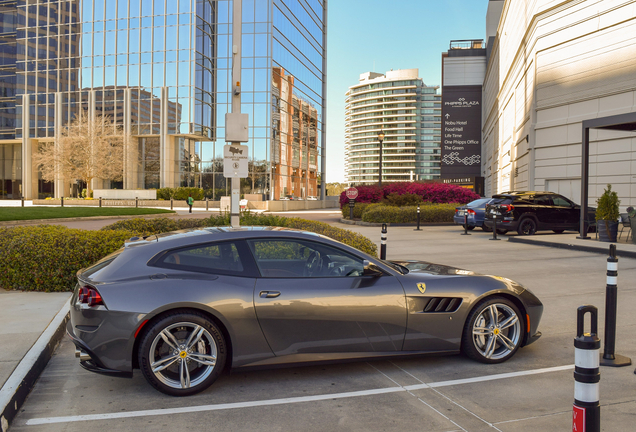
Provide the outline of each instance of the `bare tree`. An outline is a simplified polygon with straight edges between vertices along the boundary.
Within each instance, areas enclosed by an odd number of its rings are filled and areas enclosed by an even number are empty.
[[[84,181],[87,186],[87,197],[91,194],[91,181],[95,179],[110,180],[116,181],[121,179],[123,174],[123,159],[124,143],[131,138],[125,136],[121,127],[113,123],[109,116],[96,115],[91,119],[87,112],[82,111],[79,115],[61,131],[55,142],[40,143],[38,149],[33,155],[34,164],[40,171],[44,180],[49,181],[62,180],[71,181],[77,179]]]

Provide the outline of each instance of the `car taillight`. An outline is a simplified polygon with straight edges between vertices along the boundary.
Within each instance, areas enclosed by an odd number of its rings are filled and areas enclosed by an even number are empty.
[[[506,211],[506,212],[510,212],[510,211],[514,210],[514,206],[509,204],[504,204],[506,205],[500,205],[507,210]]]
[[[93,307],[99,305],[104,305],[103,300],[100,294],[95,287],[88,286],[84,286],[79,289],[78,298],[79,302],[86,304],[90,307]]]
[[[474,215],[475,213],[475,211],[471,209],[469,209],[468,208],[467,213],[470,214]]]

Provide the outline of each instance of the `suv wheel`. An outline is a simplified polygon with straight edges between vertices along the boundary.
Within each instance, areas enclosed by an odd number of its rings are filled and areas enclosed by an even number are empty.
[[[519,235],[534,235],[536,231],[537,225],[536,227],[536,222],[531,218],[525,218],[520,221],[519,226],[517,231]]]

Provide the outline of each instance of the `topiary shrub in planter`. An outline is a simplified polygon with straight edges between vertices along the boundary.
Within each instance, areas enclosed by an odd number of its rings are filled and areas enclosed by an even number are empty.
[[[92,231],[67,228],[63,226],[42,225],[36,226],[0,228],[0,287],[9,290],[44,291],[73,291],[75,284],[75,275],[77,271],[92,264],[107,255],[119,249],[132,234],[128,231],[116,230],[106,231]]]
[[[619,224],[618,220],[620,216],[619,209],[620,201],[616,192],[612,190],[611,184],[608,184],[602,195],[598,198],[597,203],[596,215],[598,235],[600,241],[611,242],[617,242],[618,224]]]

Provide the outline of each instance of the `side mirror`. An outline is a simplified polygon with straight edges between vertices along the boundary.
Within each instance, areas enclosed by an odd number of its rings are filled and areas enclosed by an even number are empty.
[[[362,276],[369,276],[378,277],[383,275],[384,274],[379,267],[367,260],[363,260],[363,264],[364,268]]]

